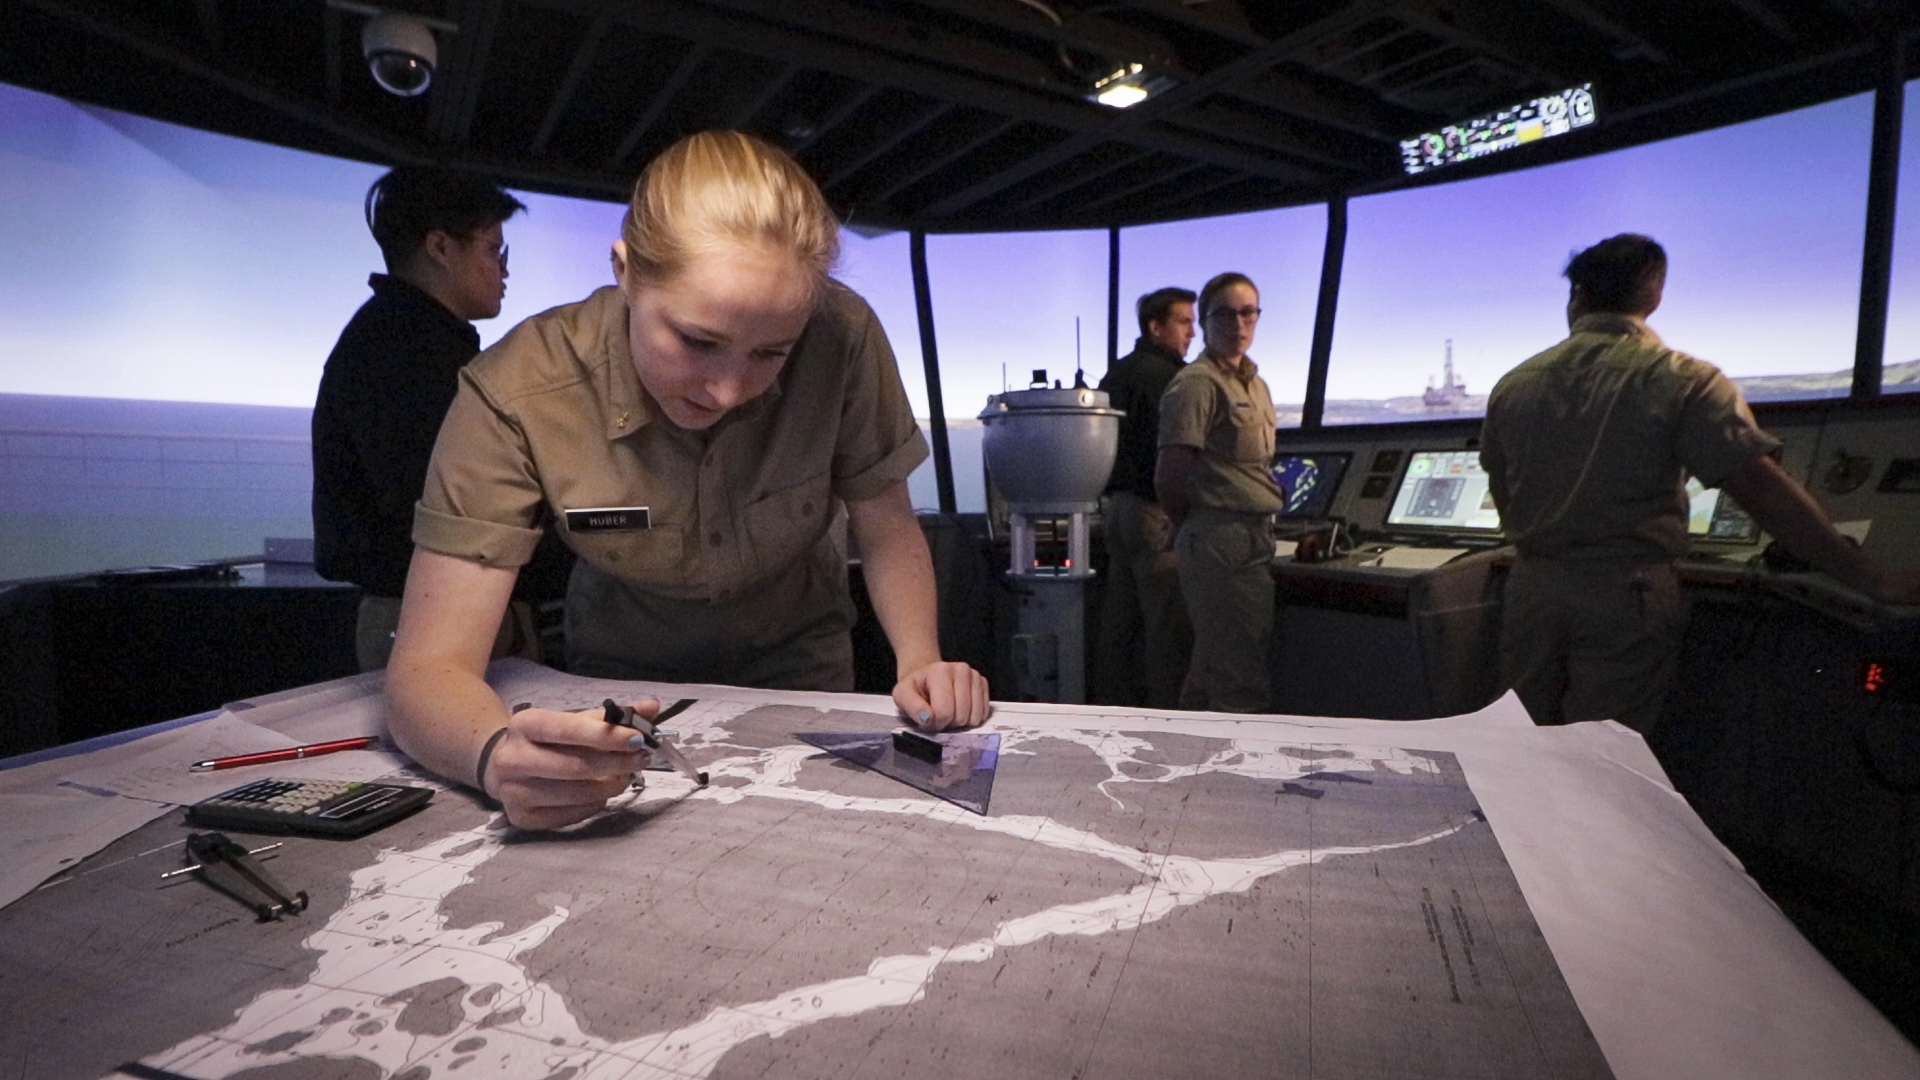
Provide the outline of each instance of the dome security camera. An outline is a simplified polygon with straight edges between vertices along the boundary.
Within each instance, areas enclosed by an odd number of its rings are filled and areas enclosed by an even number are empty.
[[[374,81],[388,92],[397,96],[412,97],[425,93],[431,85],[437,59],[437,42],[431,29],[423,20],[410,15],[390,12],[377,15],[366,22],[362,35],[362,50]]]

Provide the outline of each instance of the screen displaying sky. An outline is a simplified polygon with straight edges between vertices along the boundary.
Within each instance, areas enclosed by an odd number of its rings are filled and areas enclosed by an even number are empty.
[[[1451,339],[1456,373],[1478,400],[1507,369],[1565,337],[1566,282],[1559,275],[1572,252],[1619,232],[1645,232],[1665,245],[1671,262],[1664,304],[1649,322],[1671,346],[1718,365],[1731,376],[1779,376],[1850,371],[1853,357],[1871,130],[1872,97],[1863,95],[1760,120],[1584,159],[1512,173],[1353,200],[1328,387],[1329,400],[1410,398],[1417,404],[1429,381],[1440,379],[1447,340]],[[1330,421],[1343,411],[1329,404]]]
[[[1260,292],[1262,314],[1250,353],[1268,384],[1284,427],[1297,425],[1304,395],[1326,228],[1326,208],[1315,205],[1124,229],[1121,234],[1121,352],[1127,352],[1138,333],[1134,305],[1139,296],[1165,286],[1181,286],[1197,293],[1209,278],[1224,271],[1239,271],[1254,281]],[[1202,343],[1197,336],[1188,358],[1198,356]]]
[[[928,273],[946,414],[951,418],[976,418],[992,393],[1028,387],[1031,370],[1046,369],[1048,378],[1072,386],[1076,369],[1076,322],[1078,318],[1078,352],[1091,385],[1106,368],[1108,233],[1103,230],[928,236]]]
[[[1890,392],[1920,392],[1920,79],[1906,85],[1902,128],[1904,136],[1901,159],[1898,206],[1895,235],[1894,260],[1884,361],[1889,368],[1884,388]],[[1911,370],[1900,372],[1907,377],[1896,381],[1892,365],[1909,365]]]
[[[1469,396],[1483,395],[1503,371],[1564,336],[1562,268],[1570,252],[1620,230],[1646,231],[1665,243],[1673,259],[1665,305],[1651,322],[1668,341],[1741,377],[1843,372],[1852,361],[1872,100],[1860,96],[1741,125],[1558,165],[1353,200],[1328,395],[1332,402],[1412,400],[1440,373],[1447,340]],[[310,406],[325,356],[381,262],[362,220],[361,197],[381,168],[185,129],[0,85],[0,333],[0,392],[273,405]],[[1107,233],[1093,230],[929,237],[930,274],[948,416],[970,419],[1001,386],[1022,387],[1031,368],[1070,382],[1077,353],[1091,383],[1105,373]],[[1239,269],[1260,284],[1264,313],[1253,352],[1283,408],[1302,399],[1326,215],[1312,206],[1122,230],[1120,349],[1132,346],[1136,297],[1167,283],[1198,289],[1214,272]],[[623,209],[615,204],[521,194],[530,211],[507,224],[513,267],[503,315],[479,326],[490,344],[520,319],[610,282],[607,254]],[[915,414],[928,415],[905,233],[846,235],[840,276],[872,302],[890,336]],[[1910,94],[1887,362],[1920,360],[1920,197],[1920,112]]]
[[[841,259],[834,276],[865,298],[877,315],[895,353],[898,366],[915,417],[930,417],[911,271],[910,238],[906,232],[891,232],[871,237],[843,229]]]
[[[341,328],[369,294],[366,277],[383,265],[362,217],[362,197],[382,168],[182,128],[0,85],[0,204],[10,208],[0,219],[0,392],[271,405],[311,406],[325,358]],[[607,253],[624,208],[611,204],[517,193],[530,210],[506,224],[512,269],[501,317],[478,324],[484,344],[493,342],[522,318],[581,297],[611,279]]]

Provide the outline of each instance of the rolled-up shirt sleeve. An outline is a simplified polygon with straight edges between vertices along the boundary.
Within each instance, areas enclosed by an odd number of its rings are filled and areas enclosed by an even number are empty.
[[[1694,385],[1684,404],[1676,434],[1676,448],[1682,464],[1707,487],[1719,487],[1736,469],[1755,458],[1775,452],[1782,443],[1761,429],[1735,385],[1723,374],[1711,367]]]
[[[1158,448],[1183,447],[1199,450],[1207,449],[1210,432],[1216,419],[1217,405],[1214,389],[1207,379],[1190,376],[1182,379],[1176,375],[1159,402]]]
[[[898,370],[896,357],[880,324],[865,301],[848,291],[841,300],[853,305],[853,325],[849,343],[852,356],[841,404],[841,422],[832,460],[832,490],[842,501],[857,502],[875,497],[895,483],[905,480],[930,455],[927,442],[912,414]]]
[[[441,427],[430,462],[421,499],[416,503],[412,536],[417,547],[490,566],[515,569],[529,561],[543,531],[536,525],[543,493],[523,431],[509,414],[485,396],[469,371],[462,370],[459,389]]]

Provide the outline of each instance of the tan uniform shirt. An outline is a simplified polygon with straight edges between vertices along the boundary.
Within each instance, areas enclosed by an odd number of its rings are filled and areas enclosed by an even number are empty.
[[[771,388],[698,433],[676,427],[644,391],[629,353],[626,296],[613,286],[525,321],[462,370],[459,392],[441,430],[413,527],[416,544],[439,553],[510,569],[526,562],[540,533],[543,502],[581,561],[569,592],[569,652],[633,658],[623,669],[720,679],[756,652],[779,647],[822,620],[851,625],[843,562],[826,537],[836,501],[864,501],[905,478],[928,456],[883,330],[864,300],[835,282]],[[600,532],[572,531],[564,524],[567,509],[647,506],[652,527]],[[718,672],[703,665],[725,653]]]
[[[1284,498],[1270,470],[1276,443],[1277,419],[1268,388],[1251,359],[1244,359],[1239,371],[1230,370],[1210,354],[1204,352],[1199,359],[1181,369],[1170,382],[1161,401],[1158,445],[1162,448],[1178,446],[1200,451],[1191,479],[1192,506],[1246,513],[1272,513],[1284,508]]]
[[[1596,312],[1579,318],[1565,341],[1517,366],[1499,381],[1489,398],[1480,451],[1506,534],[1523,554],[1555,558],[1655,562],[1676,558],[1688,550],[1685,478],[1689,473],[1713,487],[1746,461],[1776,449],[1780,442],[1760,429],[1738,389],[1714,366],[1668,348],[1640,318]]]

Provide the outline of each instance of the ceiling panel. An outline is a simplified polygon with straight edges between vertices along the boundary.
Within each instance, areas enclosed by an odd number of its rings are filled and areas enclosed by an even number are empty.
[[[643,163],[676,137],[708,127],[741,127],[791,149],[820,180],[838,208],[870,224],[943,230],[1121,225],[1293,203],[1448,178],[1449,169],[1412,181],[1400,175],[1396,140],[1581,81],[1596,84],[1602,122],[1580,133],[1459,167],[1453,176],[1519,167],[1678,134],[1871,88],[1882,58],[1920,29],[1912,5],[1892,0],[1311,0],[1283,5],[1242,0],[647,0],[408,0],[383,5],[456,25],[440,35],[437,84],[425,98],[398,99],[375,88],[358,53],[364,15],[337,0],[13,0],[0,6],[0,79],[87,102],[283,145],[379,162],[438,161],[482,172],[521,189],[620,199]],[[1129,111],[1112,110],[1085,99],[1099,73],[1140,62],[1162,91]]]

